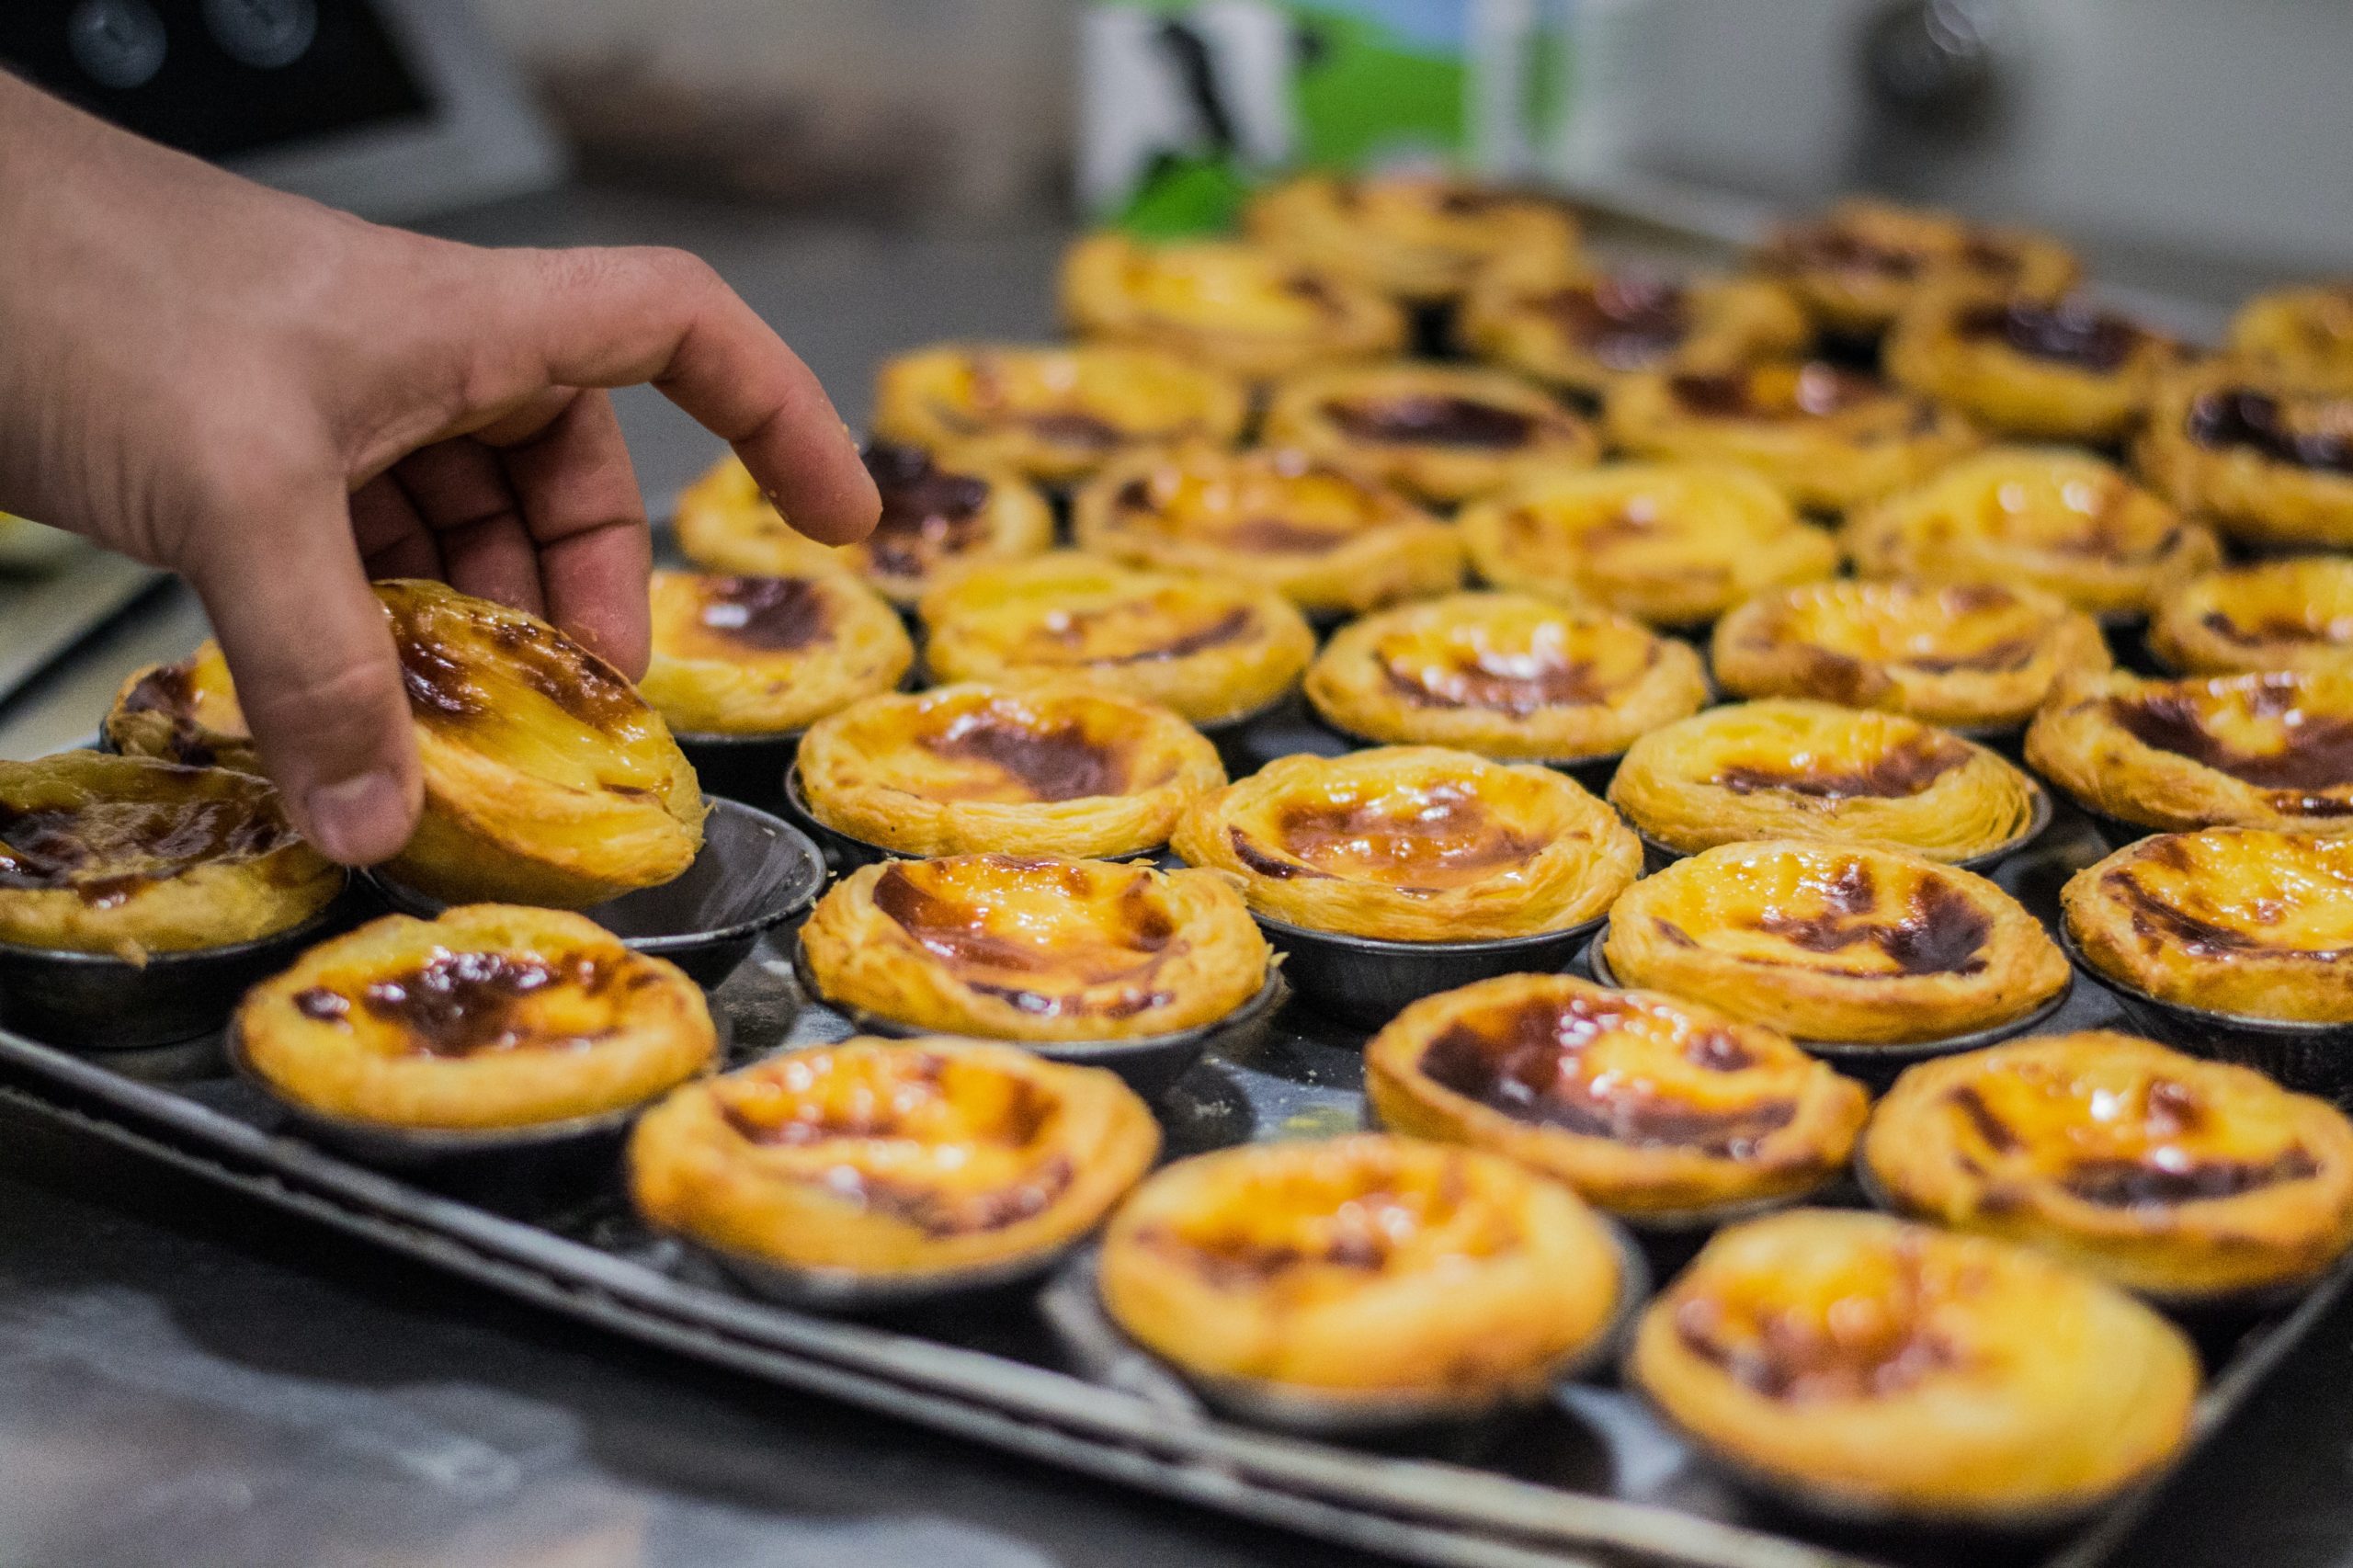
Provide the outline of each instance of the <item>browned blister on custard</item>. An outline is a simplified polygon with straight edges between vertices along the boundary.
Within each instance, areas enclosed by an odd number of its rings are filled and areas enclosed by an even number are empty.
[[[797,730],[864,697],[895,687],[913,662],[914,648],[897,614],[883,600],[847,574],[829,566],[795,575],[746,575],[656,572],[652,582],[652,659],[639,690],[677,732],[688,734],[779,734]]]
[[[2131,1036],[2097,1032],[2018,1041],[1915,1068],[1879,1105],[1864,1144],[1864,1163],[1876,1187],[1899,1210],[1947,1226],[2006,1237],[2053,1252],[2125,1286],[2170,1299],[2202,1299],[2268,1290],[2310,1279],[2353,1243],[2353,1126],[2323,1101],[2289,1093],[2253,1069],[2192,1058]]]
[[[1093,685],[1040,683],[1017,687],[951,684],[915,695],[872,696],[813,726],[800,744],[800,790],[820,824],[900,855],[953,855],[969,850],[1010,850],[1045,855],[1132,855],[1163,845],[1185,806],[1227,780],[1215,746],[1162,706],[1115,696]]]
[[[2185,510],[2209,518],[2227,537],[2255,546],[2343,548],[2353,541],[2353,385],[2306,382],[2262,366],[2226,358],[2205,362],[2169,377],[2157,393],[2133,455],[2152,483]]]
[[[630,1183],[638,1208],[653,1222],[731,1255],[773,1265],[891,1278],[980,1268],[1049,1256],[1091,1228],[1151,1164],[1160,1140],[1147,1107],[1108,1072],[1051,1063],[1006,1048],[942,1039],[895,1042],[860,1039],[779,1055],[684,1091],[642,1121],[630,1148]]]
[[[2153,651],[2171,667],[2185,674],[2220,674],[2300,669],[2353,669],[2353,560],[2314,555],[2284,558],[2204,574],[2176,587],[2158,606],[2148,637]]]
[[[1818,1506],[1874,1516],[2022,1526],[2073,1516],[2161,1469],[2186,1442],[2200,1374],[2188,1338],[2152,1310],[2115,1289],[2022,1248],[1849,1211],[1798,1210],[1721,1231],[1643,1315],[1628,1365],[1631,1381],[1683,1432],[1740,1471]]]
[[[1476,983],[1413,1004],[1367,1045],[1367,1094],[1383,1126],[1401,1132],[1487,1148],[1567,1181],[1597,1205],[1631,1215],[1680,1215],[1796,1198],[1840,1172],[1867,1110],[1861,1088],[1803,1054],[1781,1034],[1661,994],[1611,991],[1565,975],[1512,975]]]
[[[1333,1398],[1418,1395],[1477,1402],[1529,1397],[1607,1330],[1619,1296],[1621,1267],[1607,1231],[1568,1188],[1490,1154],[1399,1138],[1365,1136],[1244,1146],[1181,1162],[1153,1176],[1114,1219],[1105,1237],[1099,1280],[1104,1306],[1126,1332],[1197,1380],[1315,1391]]]
[[[1268,951],[1236,892],[1220,879],[1200,873],[1063,858],[972,854],[870,866],[843,880],[820,903],[802,934],[807,967],[824,998],[912,1027],[1009,1040],[1108,1040],[1168,1033],[1216,1021],[1255,995],[1265,983]]]

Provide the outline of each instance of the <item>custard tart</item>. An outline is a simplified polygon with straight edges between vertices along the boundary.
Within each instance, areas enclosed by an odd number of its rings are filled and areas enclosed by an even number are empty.
[[[1950,1228],[2024,1243],[2125,1287],[2167,1301],[2194,1301],[2278,1290],[2311,1280],[2353,1244],[2353,1123],[2321,1099],[2290,1093],[2253,1068],[2200,1060],[2131,1036],[2099,1031],[2016,1041],[1912,1067],[1875,1108],[1862,1149],[1863,1165],[1877,1196],[1899,1212]]]
[[[1842,1175],[1870,1104],[1861,1086],[1806,1055],[1780,1033],[1660,993],[1612,991],[1567,975],[1513,974],[1484,981],[1413,1003],[1366,1045],[1367,1099],[1386,1128],[1404,1134],[1484,1148],[1565,1182],[1596,1206],[1639,1220],[1689,1220],[1800,1198]]]
[[[1568,392],[1598,400],[1629,375],[1648,370],[1704,373],[1801,354],[1812,339],[1811,324],[1786,288],[1754,278],[1697,278],[1683,281],[1633,271],[1566,275],[1514,262],[1500,263],[1482,274],[1463,301],[1456,331],[1467,349],[1490,363]]]
[[[345,874],[301,841],[288,824],[275,789],[257,774],[71,750],[30,762],[0,761],[0,941],[21,947],[116,955],[139,963],[146,954],[228,947],[289,930],[320,914],[344,888]]]
[[[1196,438],[1228,444],[1239,437],[1250,410],[1244,383],[1188,357],[1146,348],[1104,344],[1057,346],[949,344],[892,358],[877,374],[874,428],[884,440],[940,451],[944,461],[1008,469],[1043,483],[1064,483],[1083,478],[1121,450]]]
[[[1492,1153],[1401,1138],[1370,1134],[1244,1145],[1183,1160],[1149,1177],[1114,1215],[1103,1240],[1097,1284],[1103,1307],[1123,1331],[1224,1404],[1285,1390],[1331,1402],[1473,1408],[1533,1400],[1602,1344],[1615,1319],[1627,1269],[1608,1229],[1568,1187]]]
[[[1673,863],[1629,889],[1612,907],[1602,952],[1614,981],[1703,1002],[1743,1020],[1774,1027],[1802,1040],[1882,1047],[1935,1041],[2018,1022],[2060,995],[2069,984],[2070,965],[2038,921],[1991,881],[1917,856],[1857,846],[1784,840],[1724,845]]]
[[[1946,863],[1972,861],[2018,845],[2038,824],[2043,797],[2024,772],[1988,748],[1906,716],[1801,699],[1767,699],[1716,708],[1654,730],[1630,746],[1610,784],[1609,799],[1641,832],[1670,851],[1693,852],[1745,839],[1814,839],[1901,850]]]
[[[2353,560],[2332,556],[2297,556],[2204,574],[2175,587],[2159,604],[2149,631],[2149,646],[2166,665],[2187,675],[2287,670],[2353,670]]]
[[[1821,512],[1842,512],[1917,482],[1980,445],[1982,437],[1963,417],[1949,410],[1863,372],[1820,361],[1775,360],[1712,372],[1649,371],[1627,376],[1608,394],[1605,413],[1606,432],[1613,447],[1632,456],[1733,464],[1748,469],[1769,482],[1796,506]]]
[[[1476,575],[1490,585],[1569,602],[1597,604],[1662,627],[1705,624],[1763,588],[1827,577],[1838,567],[1838,548],[1828,532],[1800,522],[1790,503],[1766,481],[1740,468],[1716,465],[1626,463],[1544,476],[1464,508],[1457,523]]]
[[[2081,270],[2075,257],[2053,240],[2029,232],[1976,225],[1949,213],[1852,199],[1816,217],[1779,226],[1753,257],[1757,271],[1791,288],[1819,324],[1829,331],[1860,337],[1877,334],[1919,296],[1958,285],[2003,290],[2030,299],[2055,299],[2075,283]]]
[[[1093,1228],[1153,1164],[1160,1133],[1146,1106],[1108,1071],[1050,1062],[1011,1047],[941,1039],[888,1041],[859,1038],[779,1054],[677,1091],[639,1121],[629,1148],[629,1187],[637,1210],[655,1227],[690,1238],[739,1265],[901,1283],[968,1281],[1041,1266]]]
[[[539,618],[424,580],[395,580],[375,585],[389,617],[415,727],[425,781],[424,815],[409,845],[383,869],[399,883],[447,903],[495,900],[578,908],[675,878],[695,859],[706,808],[693,771],[657,712],[608,665]]]
[[[1848,519],[1843,538],[1859,575],[2037,587],[2096,615],[2128,617],[2144,614],[2171,587],[2217,564],[2221,551],[2210,529],[2184,519],[2174,508],[2091,453],[2058,448],[2004,447],[1957,462],[1927,481],[1860,511]]]
[[[103,727],[108,746],[124,755],[152,756],[197,767],[219,766],[256,773],[261,771],[257,754],[219,642],[207,638],[186,660],[142,668],[128,678],[118,693]]]
[[[700,988],[666,960],[632,951],[603,928],[577,914],[480,903],[449,909],[431,922],[392,915],[313,948],[290,969],[256,987],[239,1007],[233,1028],[243,1063],[274,1093],[302,1109],[339,1120],[418,1130],[515,1130],[593,1117],[637,1107],[717,1063],[717,1035]]]
[[[1313,172],[1290,178],[1258,192],[1244,210],[1245,231],[1264,246],[1419,305],[1459,297],[1483,267],[1503,256],[1563,269],[1574,262],[1578,245],[1577,223],[1563,202],[1536,195],[1483,186],[1462,179],[1415,175],[1349,177]]]
[[[914,647],[897,614],[874,592],[836,568],[790,575],[724,575],[658,570],[651,581],[652,657],[639,692],[676,731],[691,733],[766,734],[797,730],[862,698],[896,687],[914,661]]]
[[[1130,1040],[1177,1032],[1221,1020],[1259,994],[1267,981],[1270,955],[1238,892],[1222,878],[1205,872],[1052,857],[974,854],[865,866],[835,885],[811,915],[802,932],[804,964],[822,999],[915,1028],[983,1038],[1039,1042]]]
[[[2245,301],[2231,323],[2228,338],[2229,353],[2288,385],[2353,389],[2353,283],[2340,281],[2278,290],[2256,295]]]
[[[2328,835],[2353,832],[2353,671],[2281,672],[2150,681],[2119,671],[2063,686],[2029,728],[2025,756],[2029,766],[2086,806],[2125,824],[2171,830],[2228,824]]]
[[[1307,673],[1305,694],[1324,722],[1346,733],[1377,743],[1450,746],[1502,760],[1572,763],[1615,756],[1643,733],[1699,710],[1709,694],[1699,656],[1687,643],[1656,636],[1632,619],[1518,594],[1462,593],[1397,608],[1354,622],[1334,635]]]
[[[1711,647],[1715,679],[1731,694],[1751,698],[1806,698],[1903,714],[1932,723],[1988,731],[2023,724],[2063,676],[2104,672],[2113,661],[2096,619],[2040,589],[1985,584],[1941,585],[1903,580],[1821,582],[1762,593],[1717,622]]]
[[[1628,1378],[1682,1432],[1739,1473],[1821,1512],[2026,1528],[2072,1517],[2162,1470],[2188,1442],[2200,1381],[2198,1354],[2181,1330],[2125,1292],[2028,1250],[1989,1238],[1954,1235],[1864,1212],[1808,1210],[1752,1221],[1720,1233],[1642,1317],[1628,1364]]]
[[[1963,290],[1927,297],[1904,312],[1886,339],[1883,362],[1893,381],[1954,408],[1985,428],[2018,438],[2099,444],[2118,440],[2140,424],[2160,377],[2180,358],[2179,346],[2131,318],[2075,296],[2056,300]]]
[[[1265,440],[1295,446],[1313,456],[1347,464],[1434,506],[1451,506],[1496,490],[1518,478],[1592,464],[1600,451],[1591,426],[1534,385],[1501,371],[1481,368],[1399,363],[1324,368],[1289,377],[1272,390],[1265,423]]]
[[[1563,930],[1598,916],[1641,870],[1640,842],[1609,808],[1561,773],[1539,767],[1500,765],[1463,752],[1426,745],[1371,748],[1336,758],[1294,754],[1195,803],[1180,820],[1170,844],[1185,861],[1237,878],[1253,911],[1313,931],[1409,942],[1471,942]]]
[[[899,855],[923,857],[986,851],[1118,858],[1165,845],[1176,818],[1191,801],[1227,781],[1214,745],[1165,708],[1080,685],[1013,689],[970,684],[869,699],[813,726],[801,743],[797,764],[807,809],[825,827]]]
[[[2156,835],[2131,843],[2071,879],[2061,894],[2068,932],[2094,969],[2125,987],[2165,1001],[2213,1013],[2294,1022],[2353,1023],[2353,840],[2256,828],[2218,827],[2192,833]]]
[[[1115,233],[1099,233],[1074,243],[1063,261],[1059,295],[1065,321],[1081,338],[1142,346],[1256,381],[1324,361],[1384,357],[1405,348],[1408,323],[1398,306],[1377,290],[1341,272],[1255,244],[1217,239],[1151,243]]]
[[[1089,552],[1138,565],[1242,578],[1274,587],[1311,615],[1350,613],[1452,588],[1461,576],[1461,551],[1453,529],[1356,467],[1280,446],[1235,452],[1198,443],[1162,452],[1138,454],[1111,463],[1073,499],[1075,543]]]
[[[1314,636],[1302,616],[1280,593],[1241,578],[1141,570],[1065,551],[1004,566],[972,568],[943,584],[922,601],[926,661],[936,680],[1016,683],[1075,677],[1173,709],[1196,725],[1230,722],[1266,708],[1290,692],[1314,652]]]
[[[680,494],[672,522],[680,550],[696,564],[712,572],[760,575],[804,575],[828,565],[851,571],[894,605],[910,608],[947,568],[970,562],[1026,558],[1050,549],[1053,535],[1053,513],[1043,496],[1010,466],[958,456],[941,457],[918,446],[872,442],[861,453],[882,506],[874,531],[858,543],[830,548],[802,535],[782,517],[739,460],[729,454]]]
[[[2224,536],[2253,546],[2341,549],[2353,547],[2353,386],[2313,390],[2230,361],[2218,361],[2168,377],[2156,396],[2134,454],[2137,466],[2154,486],[2186,511],[2211,520]]]

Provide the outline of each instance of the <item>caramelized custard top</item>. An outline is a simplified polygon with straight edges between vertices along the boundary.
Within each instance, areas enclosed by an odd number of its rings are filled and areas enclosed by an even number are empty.
[[[2342,687],[2303,675],[2275,673],[2195,680],[2143,683],[2129,694],[2105,699],[2107,715],[2120,727],[2151,748],[2182,756],[2266,791],[2274,809],[2318,817],[2353,814],[2353,801],[2344,793],[2353,786],[2353,710],[2343,701]]]

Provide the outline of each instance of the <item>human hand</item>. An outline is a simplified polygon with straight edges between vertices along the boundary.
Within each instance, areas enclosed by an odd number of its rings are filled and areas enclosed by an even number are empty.
[[[864,537],[880,503],[850,437],[809,369],[703,262],[666,249],[492,252],[379,226],[262,187],[107,126],[0,74],[0,506],[187,576],[213,621],[261,755],[297,825],[324,854],[357,865],[386,859],[405,845],[421,808],[421,780],[400,666],[369,577],[426,576],[549,617],[635,679],[649,657],[647,528],[633,471],[605,388],[649,381],[733,448],[794,526],[829,544]]]

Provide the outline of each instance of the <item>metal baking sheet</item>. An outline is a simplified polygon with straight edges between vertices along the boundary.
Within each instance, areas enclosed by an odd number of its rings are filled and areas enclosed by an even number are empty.
[[[218,1182],[608,1329],[793,1387],[826,1393],[1050,1462],[1425,1563],[1507,1568],[1639,1560],[1722,1568],[1922,1568],[2000,1562],[2086,1568],[2120,1540],[2148,1495],[2129,1496],[2075,1535],[2025,1541],[1926,1533],[1852,1533],[1794,1518],[1733,1486],[1606,1379],[1579,1383],[1536,1415],[1416,1450],[1345,1447],[1277,1437],[1215,1419],[1162,1391],[1100,1386],[1065,1366],[1028,1289],[858,1321],[813,1317],[759,1301],[636,1221],[615,1183],[552,1194],[438,1190],[353,1165],[293,1135],[277,1110],[202,1050],[149,1059],[77,1055],[0,1033],[0,1091]],[[1337,1028],[1294,1005],[1260,1048],[1201,1062],[1160,1106],[1172,1156],[1243,1141],[1325,1134],[1360,1125],[1360,1031]],[[766,945],[714,997],[734,1026],[739,1055],[826,1040],[847,1031],[838,1015],[803,1001],[782,949]],[[2292,1310],[2200,1338],[2213,1377],[2200,1404],[2200,1437],[2239,1403],[2347,1282],[2342,1268]],[[2048,918],[2064,876],[2098,852],[2088,824],[2072,813],[1998,879]],[[2085,983],[2053,1028],[2097,1028],[2116,1018],[2113,998]]]

